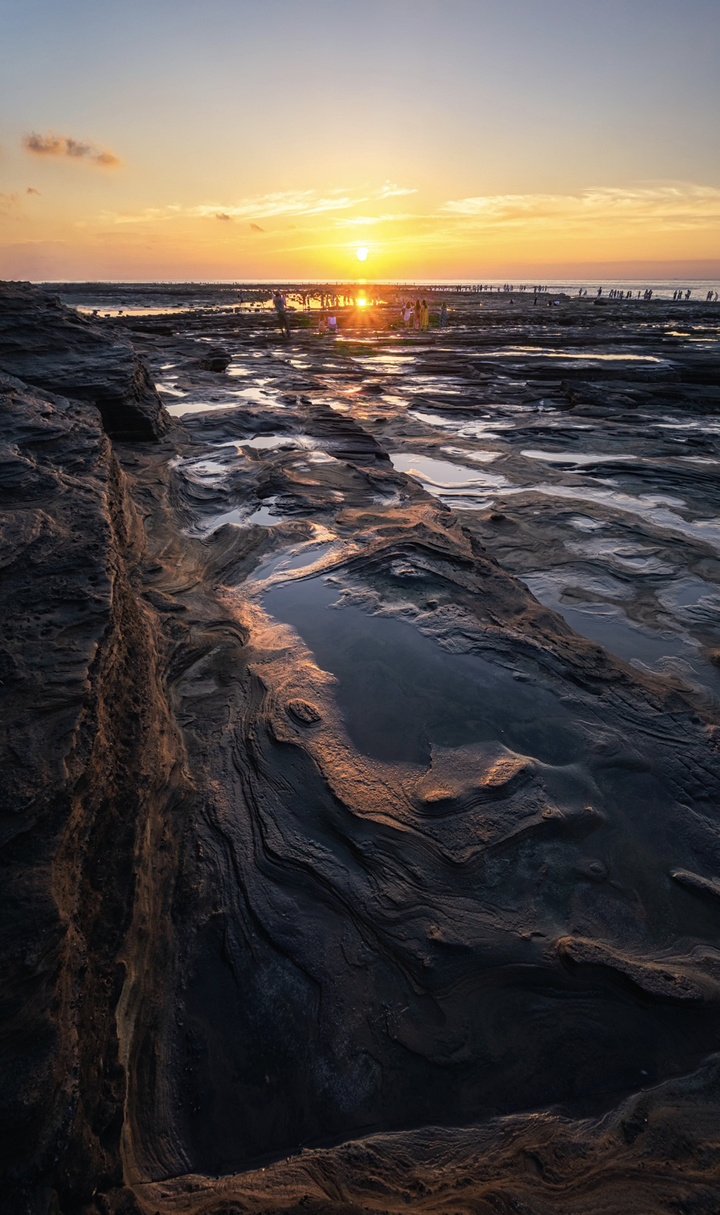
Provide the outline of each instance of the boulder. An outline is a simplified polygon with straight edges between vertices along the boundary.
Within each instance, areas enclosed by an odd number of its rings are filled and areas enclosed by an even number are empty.
[[[80,315],[73,309],[62,304],[58,297],[28,283],[4,282],[0,284],[0,370],[39,388],[73,399],[92,402],[100,412],[103,428],[110,437],[123,440],[158,440],[166,430],[170,420],[145,366],[126,337]]]
[[[223,373],[231,361],[231,355],[223,346],[208,346],[202,353],[197,360],[196,366],[202,370]]]

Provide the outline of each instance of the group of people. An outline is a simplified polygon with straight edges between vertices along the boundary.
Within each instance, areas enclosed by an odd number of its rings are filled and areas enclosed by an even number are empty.
[[[403,311],[403,320],[405,328],[412,328],[416,330],[425,330],[429,328],[429,308],[425,299],[421,301],[417,299],[413,308],[412,302],[406,302]]]
[[[318,331],[321,335],[329,333],[336,336],[338,330],[337,321],[337,317],[333,314],[326,315],[322,312],[318,324]]]
[[[617,289],[613,288],[608,291],[608,298],[613,299],[629,299],[633,297],[633,293],[632,290]],[[598,297],[602,295],[602,288],[599,288],[597,293]],[[640,296],[640,291],[638,291],[638,299]]]
[[[405,328],[423,331],[430,327],[430,311],[426,300],[417,299],[414,306],[410,301],[406,302],[401,312],[402,320]],[[440,327],[446,327],[448,315],[447,304],[443,302],[439,313],[438,322]]]
[[[608,298],[613,299],[629,299],[633,298],[633,291],[630,289],[626,290],[613,288],[608,291]],[[642,298],[646,302],[652,299],[653,295],[653,289],[647,287],[644,291],[638,290],[637,295],[638,299]],[[603,294],[603,287],[598,287],[596,294],[596,298],[600,298]],[[587,289],[580,289],[579,294],[580,297],[589,295]]]

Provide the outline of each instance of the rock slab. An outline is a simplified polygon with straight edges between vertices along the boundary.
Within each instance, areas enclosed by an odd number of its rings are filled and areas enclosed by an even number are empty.
[[[19,378],[32,385],[73,399],[92,402],[100,412],[104,429],[111,438],[129,441],[158,440],[165,432],[170,421],[146,367],[127,339],[115,331],[109,332],[61,303],[58,297],[28,283],[4,282],[0,284],[0,370]]]

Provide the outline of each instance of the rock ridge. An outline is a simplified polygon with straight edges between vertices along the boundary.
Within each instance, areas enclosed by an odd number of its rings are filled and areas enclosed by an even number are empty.
[[[4,777],[1,796],[3,1021],[0,1029],[3,1208],[7,1213],[83,1210],[98,1187],[123,1189],[120,1144],[126,1088],[116,1016],[127,970],[126,946],[142,874],[142,842],[173,789],[174,748],[156,672],[158,648],[151,610],[139,606],[132,573],[142,553],[142,535],[120,466],[93,406],[28,387],[15,378],[0,377],[3,441],[0,456],[0,557],[3,575],[0,603],[4,626],[0,655]]]
[[[145,365],[126,338],[115,329],[106,329],[62,304],[59,298],[28,283],[0,282],[0,370],[19,378],[32,385],[74,399],[92,402],[99,410],[106,433],[114,439],[131,441],[159,439],[167,430],[169,419]]]

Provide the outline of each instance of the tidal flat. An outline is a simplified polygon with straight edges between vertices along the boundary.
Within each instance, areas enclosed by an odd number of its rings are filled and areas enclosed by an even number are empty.
[[[6,826],[11,1036],[21,1060],[3,1082],[12,1175],[30,1210],[225,1215],[235,1212],[523,1212],[532,1215],[714,1211],[720,1195],[720,304],[445,291],[449,324],[416,333],[399,322],[405,288],[377,290],[376,306],[336,308],[338,335],[318,332],[318,311],[297,305],[285,340],[257,290],[180,289],[102,285],[107,317],[85,318],[100,289],[54,286],[55,303],[35,287],[11,285],[0,294],[0,390],[6,413],[4,713],[9,732]]]

